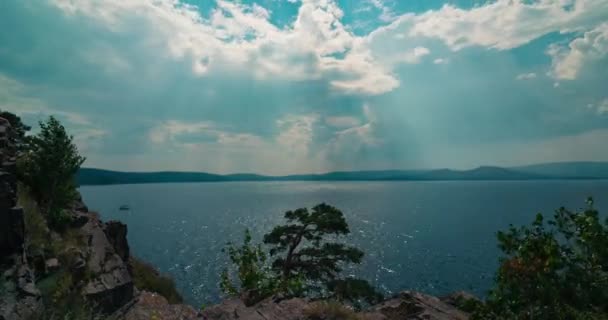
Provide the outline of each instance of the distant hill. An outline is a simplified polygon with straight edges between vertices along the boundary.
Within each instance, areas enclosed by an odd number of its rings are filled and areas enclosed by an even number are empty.
[[[278,176],[267,176],[255,174],[232,174],[224,175],[199,172],[123,172],[89,168],[82,168],[77,175],[77,182],[81,185],[138,184],[147,183],[213,182],[240,181],[373,181],[418,180],[423,181],[452,180],[534,180],[557,179],[608,179],[608,163],[600,162],[570,162],[566,163],[550,163],[508,168],[485,166],[470,170],[437,169],[433,170],[395,170],[330,172],[321,174],[309,174]]]
[[[585,179],[596,178],[594,179],[603,178],[608,178],[608,162],[560,162],[556,163],[547,163],[516,167],[511,169],[522,172],[531,173],[564,178],[578,178]]]

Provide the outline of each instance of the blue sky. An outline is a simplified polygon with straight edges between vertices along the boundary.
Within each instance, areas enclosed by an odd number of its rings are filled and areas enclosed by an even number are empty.
[[[87,156],[86,166],[125,170],[199,170],[222,173],[249,172],[277,174],[365,169],[470,168],[482,165],[513,165],[557,161],[608,161],[608,0],[445,1],[431,0],[275,0],[243,1],[181,0],[7,0],[0,2],[0,109],[16,112],[31,124],[54,113],[73,134],[81,152]]]

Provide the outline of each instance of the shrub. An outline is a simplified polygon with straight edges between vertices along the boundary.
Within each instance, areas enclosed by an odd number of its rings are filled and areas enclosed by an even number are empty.
[[[224,270],[221,275],[220,287],[227,295],[235,295],[243,293],[247,295],[245,303],[248,305],[255,303],[266,297],[271,295],[276,291],[277,285],[277,281],[269,268],[266,264],[266,255],[261,246],[251,244],[252,239],[248,228],[245,232],[243,244],[238,247],[230,243],[228,245],[227,251],[232,264],[236,266],[239,284],[235,284],[231,279],[228,269]]]
[[[169,303],[174,304],[183,302],[183,298],[177,290],[174,282],[171,278],[163,276],[152,266],[136,258],[130,257],[130,263],[133,279],[135,286],[139,289],[158,293],[167,299]]]
[[[85,158],[80,156],[71,136],[66,133],[65,128],[52,116],[45,122],[40,122],[40,132],[36,135],[29,138],[26,150],[19,159],[18,166],[18,177],[27,187],[47,216],[51,227],[60,228],[66,223],[66,216],[63,210],[76,198],[77,194],[74,177]]]
[[[531,226],[516,228],[511,226],[508,231],[498,233],[499,246],[505,255],[501,260],[494,287],[491,291],[486,303],[475,312],[474,318],[481,319],[605,319],[608,312],[608,221],[602,223],[597,210],[593,208],[593,200],[589,198],[586,208],[578,212],[569,210],[562,207],[556,211],[552,219],[547,222],[539,213]]]

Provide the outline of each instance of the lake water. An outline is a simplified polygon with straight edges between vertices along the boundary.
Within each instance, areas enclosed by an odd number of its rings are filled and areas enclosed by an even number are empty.
[[[197,305],[218,301],[219,297],[218,280],[228,258],[221,251],[227,241],[241,241],[244,228],[249,228],[258,240],[275,225],[281,222],[284,211],[325,202],[339,208],[344,212],[352,231],[348,241],[357,245],[366,252],[364,262],[346,273],[364,277],[389,294],[408,288],[434,294],[443,294],[456,290],[468,290],[482,296],[491,285],[499,254],[496,244],[495,233],[511,224],[528,224],[538,211],[549,215],[559,206],[582,208],[587,195],[595,196],[597,208],[608,207],[608,181],[542,181],[496,182],[244,182],[87,186],[80,189],[89,209],[99,212],[104,220],[116,219],[128,224],[128,237],[132,254],[150,262],[163,272],[172,276],[187,302]],[[119,211],[119,207],[126,204],[132,208],[131,212]]]

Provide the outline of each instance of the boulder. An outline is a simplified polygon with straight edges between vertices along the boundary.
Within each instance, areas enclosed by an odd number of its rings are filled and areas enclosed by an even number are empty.
[[[87,282],[82,291],[83,295],[95,305],[99,307],[102,312],[107,313],[113,312],[126,304],[133,299],[134,285],[126,263],[116,251],[114,247],[104,231],[105,227],[95,215],[90,215],[89,220],[81,229],[81,233],[87,238],[88,248],[88,260],[86,264],[92,276],[88,283]]]
[[[202,314],[189,305],[179,304],[169,304],[167,300],[159,294],[143,291],[135,299],[132,303],[115,313],[114,318],[128,320],[145,320],[152,319],[175,320],[186,320],[205,319]]]
[[[232,320],[236,319],[245,320],[261,320],[298,319],[305,319],[304,311],[309,304],[308,300],[297,298],[279,301],[275,301],[271,299],[267,299],[253,306],[248,307],[239,299],[231,299],[223,301],[222,303],[208,308],[202,311],[203,319],[226,320]]]
[[[394,298],[385,301],[380,304],[373,307],[373,311],[379,312],[385,316],[387,320],[399,320],[403,319],[412,320],[466,320],[470,317],[465,313],[452,306],[442,301],[438,297],[432,296],[418,292],[404,291]]]
[[[113,220],[105,223],[104,226],[104,231],[109,241],[112,245],[115,251],[121,258],[125,262],[129,261],[130,250],[127,239],[127,225],[124,224],[118,221]]]
[[[45,267],[48,273],[49,272],[53,272],[59,269],[60,268],[60,264],[58,259],[56,258],[50,258],[52,259],[47,259],[45,262]]]
[[[439,298],[444,302],[457,308],[462,309],[464,307],[473,305],[481,302],[481,300],[472,294],[464,291],[458,291],[450,294],[446,296]]]

